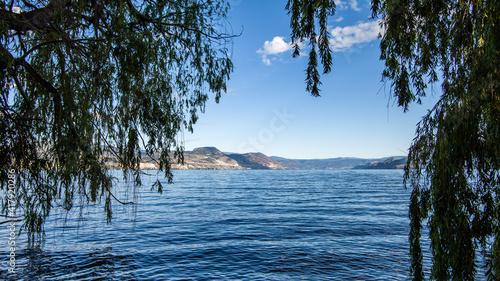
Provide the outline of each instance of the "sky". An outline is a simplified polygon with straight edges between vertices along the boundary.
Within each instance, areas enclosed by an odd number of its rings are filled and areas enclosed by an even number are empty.
[[[414,137],[417,123],[434,104],[439,96],[435,89],[419,104],[411,104],[406,114],[391,97],[390,82],[382,82],[383,62],[379,60],[380,52],[378,35],[381,31],[377,19],[371,19],[370,1],[350,0],[336,1],[337,9],[335,15],[329,19],[330,45],[333,55],[332,72],[322,76],[321,97],[314,97],[305,91],[307,56],[292,59],[289,18],[285,10],[286,0],[230,0],[231,7],[228,20],[234,33],[242,35],[234,39],[231,51],[232,60],[235,68],[228,83],[228,92],[223,94],[218,105],[211,96],[207,104],[205,113],[200,113],[200,119],[194,127],[194,133],[184,132],[185,150],[191,150],[197,147],[214,146],[225,152],[243,153],[250,152],[261,152],[269,156],[278,156],[295,159],[314,159],[344,157],[375,158],[406,155]]]

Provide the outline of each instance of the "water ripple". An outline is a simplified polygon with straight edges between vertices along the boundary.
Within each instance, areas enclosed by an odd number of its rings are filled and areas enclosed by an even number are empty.
[[[113,225],[106,225],[101,206],[91,206],[85,209],[84,215],[70,214],[68,220],[61,222],[62,213],[52,216],[46,226],[47,240],[42,248],[20,250],[17,257],[19,268],[17,280],[403,280],[407,279],[409,262],[407,237],[408,229],[407,208],[409,191],[402,188],[402,171],[175,171],[175,185],[165,185],[165,193],[161,196],[145,189],[139,192],[139,204],[135,211],[123,206],[115,206]],[[7,267],[2,262],[0,278],[8,280]],[[0,238],[9,234],[1,229]],[[23,237],[19,237],[19,244],[23,245]]]

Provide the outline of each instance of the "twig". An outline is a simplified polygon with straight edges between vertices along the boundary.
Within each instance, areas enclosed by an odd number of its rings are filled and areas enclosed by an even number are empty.
[[[3,224],[14,222],[19,222],[23,220],[8,220],[6,221],[0,222],[0,225]]]

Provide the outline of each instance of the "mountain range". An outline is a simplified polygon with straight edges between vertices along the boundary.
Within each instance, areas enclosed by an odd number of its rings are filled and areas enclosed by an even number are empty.
[[[398,157],[389,157],[377,159],[367,159],[346,157],[325,159],[289,159],[281,157],[272,156],[270,157],[261,153],[246,153],[242,154],[234,153],[225,153],[214,147],[202,147],[184,152],[184,165],[176,164],[171,165],[173,169],[272,169],[318,170],[358,169],[399,169],[404,168],[407,158],[402,156]],[[151,161],[144,161],[140,167],[144,169],[157,169],[156,165]]]

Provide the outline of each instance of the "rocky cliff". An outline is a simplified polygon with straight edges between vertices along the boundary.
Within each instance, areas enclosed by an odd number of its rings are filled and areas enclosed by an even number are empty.
[[[261,153],[231,154],[225,154],[216,148],[214,147],[202,147],[200,148],[196,148],[192,151],[186,151],[184,154],[184,164],[182,165],[176,164],[171,166],[174,169],[285,169],[277,161]]]
[[[237,161],[229,157],[216,148],[214,147],[204,147],[200,148],[196,148],[192,151],[184,151],[184,164],[182,165],[176,164],[172,165],[172,169],[244,169],[244,167],[240,166]]]

